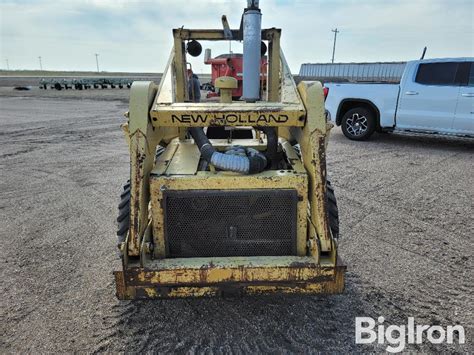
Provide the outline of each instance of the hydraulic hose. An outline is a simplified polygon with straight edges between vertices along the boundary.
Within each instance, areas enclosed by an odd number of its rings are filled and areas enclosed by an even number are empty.
[[[278,161],[278,138],[275,127],[257,127],[257,128],[265,133],[267,137],[267,145],[266,156],[269,161],[270,161],[272,169],[273,168],[275,168]]]
[[[267,164],[267,158],[261,153],[252,149],[247,149],[246,156],[227,154],[217,152],[208,139],[201,127],[193,127],[188,129],[196,143],[204,159],[217,168],[224,170],[237,172],[247,174],[251,174],[258,173],[264,170]]]

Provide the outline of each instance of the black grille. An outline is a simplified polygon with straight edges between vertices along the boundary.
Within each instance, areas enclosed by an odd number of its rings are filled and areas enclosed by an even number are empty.
[[[168,257],[242,256],[265,256],[296,255],[297,194],[295,190],[285,189],[258,189],[237,191],[209,190],[166,191],[164,195],[165,233]]]

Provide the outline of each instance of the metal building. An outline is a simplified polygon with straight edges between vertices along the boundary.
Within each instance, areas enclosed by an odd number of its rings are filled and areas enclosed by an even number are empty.
[[[356,82],[360,81],[379,82],[399,82],[403,73],[406,63],[407,62],[377,62],[375,63],[305,63],[301,65],[299,76],[304,77],[320,78],[326,81],[333,79],[343,81],[347,80]]]

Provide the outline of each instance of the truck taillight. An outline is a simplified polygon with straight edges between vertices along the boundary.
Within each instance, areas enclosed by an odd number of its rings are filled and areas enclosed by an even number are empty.
[[[329,88],[325,87],[323,87],[324,99],[326,100],[327,97],[329,92]]]

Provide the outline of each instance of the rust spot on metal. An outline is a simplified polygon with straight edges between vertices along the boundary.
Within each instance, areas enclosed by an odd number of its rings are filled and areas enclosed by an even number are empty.
[[[323,135],[318,137],[318,145],[319,165],[319,169],[321,176],[321,185],[318,189],[321,191],[320,202],[324,209],[324,218],[322,218],[322,223],[324,227],[324,230],[329,239],[330,234],[329,225],[327,217],[326,194],[326,174],[327,176],[326,169],[326,152],[325,135]]]
[[[115,271],[114,274],[116,286],[116,294],[117,298],[122,299],[123,299],[124,292],[125,286],[123,275],[123,272],[119,271]]]
[[[146,277],[139,281],[133,276],[143,271],[138,268],[131,269],[125,274],[121,272],[115,272],[117,288],[117,296],[121,299],[142,299],[165,298],[199,297],[221,295],[283,293],[306,293],[310,294],[321,293],[341,293],[344,289],[344,278],[345,266],[341,265],[334,267],[322,267],[322,271],[332,271],[328,274],[322,274],[304,281],[300,281],[304,268],[309,264],[294,262],[295,266],[285,279],[273,281],[251,280],[248,274],[248,265],[242,265],[237,268],[243,273],[241,282],[231,280],[214,284],[204,281],[171,283],[163,284],[155,284],[151,282],[156,270],[145,273]],[[269,272],[277,272],[284,268],[270,268]],[[125,287],[125,278],[129,279],[128,287]]]

